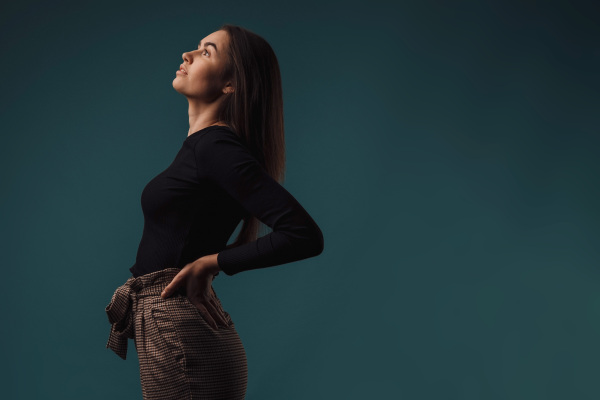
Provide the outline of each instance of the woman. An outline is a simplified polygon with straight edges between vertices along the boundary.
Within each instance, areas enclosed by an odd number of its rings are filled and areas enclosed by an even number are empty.
[[[190,128],[181,148],[170,165],[146,185],[141,196],[144,226],[135,264],[129,269],[132,276],[116,290],[106,311],[112,326],[107,346],[125,360],[129,338],[134,339],[139,361],[143,399],[244,399],[247,385],[246,354],[231,317],[224,309],[212,286],[212,281],[221,271],[230,276],[249,270],[279,265],[319,255],[323,249],[323,235],[317,224],[300,204],[278,181],[283,180],[285,162],[282,93],[279,66],[273,50],[263,38],[241,27],[226,24],[200,41],[197,49],[184,53],[182,63],[173,82],[173,88],[187,98]],[[274,230],[258,239],[259,220]],[[227,247],[227,242],[242,219],[243,225],[234,243]]]

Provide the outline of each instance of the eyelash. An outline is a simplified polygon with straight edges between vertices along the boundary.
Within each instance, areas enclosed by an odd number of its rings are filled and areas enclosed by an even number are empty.
[[[206,50],[208,49],[204,49],[203,51],[208,53],[210,56],[210,53]],[[200,50],[200,49],[199,48],[199,50]]]

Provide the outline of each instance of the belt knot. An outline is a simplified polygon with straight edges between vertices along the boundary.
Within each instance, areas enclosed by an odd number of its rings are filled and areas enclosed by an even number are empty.
[[[125,360],[127,353],[128,339],[135,337],[133,316],[137,306],[137,294],[143,287],[142,281],[138,278],[130,277],[123,285],[117,288],[112,297],[110,304],[104,307],[111,325],[111,330],[106,347],[111,349],[120,357]]]

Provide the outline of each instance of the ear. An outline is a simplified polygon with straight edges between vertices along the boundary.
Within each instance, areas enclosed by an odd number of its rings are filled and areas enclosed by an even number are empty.
[[[226,94],[230,94],[234,92],[235,91],[233,86],[231,82],[229,80],[223,89],[223,93]]]

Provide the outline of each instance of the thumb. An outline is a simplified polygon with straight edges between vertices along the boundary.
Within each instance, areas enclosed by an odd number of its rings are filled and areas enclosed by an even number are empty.
[[[180,273],[173,278],[173,279],[162,292],[161,296],[163,299],[169,297],[181,284],[183,280],[183,275],[184,274]]]

